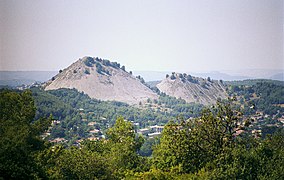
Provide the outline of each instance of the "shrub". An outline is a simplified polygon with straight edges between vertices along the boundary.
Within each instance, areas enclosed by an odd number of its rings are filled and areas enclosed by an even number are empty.
[[[106,59],[102,60],[103,65],[107,66],[111,66],[111,64],[109,60],[104,60]]]
[[[85,74],[90,74],[90,73],[89,69],[85,69]]]
[[[115,68],[120,68],[120,64],[116,62],[111,62],[111,66]]]
[[[176,78],[174,74],[173,73],[170,78],[171,78],[171,80],[177,79]]]
[[[96,63],[96,71],[101,74],[101,73],[103,69],[102,65],[100,63]]]
[[[86,57],[84,60],[84,64],[89,67],[93,67],[93,63],[94,65],[95,63],[94,59],[90,57]]]

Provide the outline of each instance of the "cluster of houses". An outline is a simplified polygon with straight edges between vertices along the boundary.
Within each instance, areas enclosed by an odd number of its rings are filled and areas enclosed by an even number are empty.
[[[251,116],[250,119],[252,120],[252,124],[249,127],[252,129],[251,132],[256,138],[261,137],[262,133],[262,128],[263,126],[270,127],[280,127],[284,126],[284,115],[280,115],[282,116],[277,118],[277,115],[281,112],[279,112],[275,115],[272,116],[270,115],[262,113],[264,112],[258,111],[257,110],[256,114]],[[275,121],[271,123],[268,121],[268,119],[273,120]]]
[[[25,84],[19,85],[15,88],[19,90],[24,90],[29,89],[33,87],[40,87],[41,85],[41,83],[39,82],[35,82],[31,84]]]
[[[154,125],[155,126],[150,126],[147,128],[139,129],[138,128],[137,133],[148,137],[151,138],[155,137],[160,135],[164,128],[164,126]]]
[[[253,122],[249,125],[250,129],[250,132],[257,138],[261,136],[262,130],[262,125],[269,126],[284,126],[284,115],[280,116],[272,116],[262,113],[264,112],[256,111],[258,112],[254,115],[249,117],[252,121]],[[138,129],[135,130],[136,133],[141,135],[145,137],[152,138],[159,136],[162,132],[164,128],[164,126],[158,125],[155,125],[144,128]],[[88,131],[89,135],[87,139],[93,141],[105,138],[105,137],[102,132],[98,126],[97,122],[93,121],[87,123],[88,127]],[[51,128],[61,123],[57,120],[53,120],[51,125],[52,125],[48,130],[48,131],[41,136],[44,138],[51,134],[49,133],[51,132]],[[63,143],[67,142],[67,140],[63,138],[55,138],[57,139],[50,140],[50,142],[57,143]],[[84,121],[88,121],[85,113],[83,108],[79,109],[82,119],[80,120]],[[245,132],[247,132],[242,128],[238,128],[240,129],[236,129],[236,131],[233,135],[237,136]],[[269,124],[267,120],[268,119],[272,119],[271,118],[278,121],[274,124]],[[132,122],[134,126],[139,127],[139,123],[136,123]],[[84,140],[82,139],[76,141],[77,144],[81,144],[79,143]],[[101,120],[106,120],[106,118],[100,117],[104,119]]]

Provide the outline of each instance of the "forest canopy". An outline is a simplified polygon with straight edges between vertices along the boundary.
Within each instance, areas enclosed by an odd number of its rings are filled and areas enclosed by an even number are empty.
[[[82,141],[79,146],[65,146],[58,144],[52,144],[41,138],[42,133],[48,129],[52,118],[36,118],[36,109],[31,91],[18,92],[7,90],[0,90],[0,98],[0,142],[1,146],[0,153],[0,178],[5,179],[281,179],[284,175],[283,169],[284,165],[284,132],[282,127],[273,134],[264,138],[260,138],[248,133],[238,134],[237,131],[248,129],[248,124],[240,123],[243,117],[239,110],[230,101],[220,102],[211,107],[203,109],[200,116],[189,119],[179,116],[166,125],[159,140],[152,142],[153,148],[153,154],[149,157],[140,156],[139,152],[145,140],[143,136],[136,135],[134,124],[120,116],[117,117],[115,123],[106,130],[106,138],[94,141]],[[66,106],[67,111],[72,106]]]

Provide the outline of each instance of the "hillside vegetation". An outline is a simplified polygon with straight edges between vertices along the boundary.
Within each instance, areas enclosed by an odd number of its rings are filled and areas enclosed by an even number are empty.
[[[122,116],[126,119],[136,124],[137,129],[155,125],[165,125],[169,120],[174,119],[177,115],[182,115],[187,118],[200,116],[199,115],[203,106],[196,104],[189,104],[182,100],[171,97],[165,95],[161,95],[158,100],[152,101],[149,99],[147,103],[139,105],[135,107],[122,102],[110,101],[102,101],[90,98],[89,96],[74,89],[62,89],[49,91],[45,91],[39,88],[32,88],[33,95],[37,109],[36,119],[41,116],[48,117],[52,115],[54,120],[57,120],[57,122],[50,131],[49,139],[64,138],[71,144],[83,138],[95,137],[100,137],[108,128],[114,124],[117,117]],[[99,133],[94,135],[89,131],[96,129],[100,131]],[[87,125],[91,123],[92,125]]]
[[[0,90],[0,98],[0,138],[0,161],[0,178],[5,179],[280,179],[284,176],[283,172],[284,162],[284,132],[282,127],[273,134],[264,138],[258,138],[248,132],[238,134],[239,130],[245,130],[250,127],[248,123],[244,123],[242,114],[232,101],[219,102],[210,108],[205,108],[198,117],[190,119],[178,118],[168,122],[163,131],[160,140],[153,142],[153,153],[151,157],[143,157],[138,153],[144,141],[144,137],[136,134],[134,124],[121,117],[117,118],[114,125],[106,129],[106,137],[100,140],[90,141],[86,140],[75,146],[65,147],[60,144],[52,144],[40,137],[47,129],[53,117],[35,119],[35,108],[33,99],[30,91],[18,92],[7,90]],[[67,100],[61,99],[61,105],[65,107],[67,111],[73,105],[67,105]],[[79,102],[84,95],[76,97]],[[67,93],[63,90],[54,94]],[[45,97],[55,97],[52,93]],[[38,95],[43,92],[34,90]],[[56,103],[55,99],[49,102]],[[77,94],[73,92],[70,96]],[[49,106],[47,101],[45,107]],[[120,106],[128,106],[121,104]]]

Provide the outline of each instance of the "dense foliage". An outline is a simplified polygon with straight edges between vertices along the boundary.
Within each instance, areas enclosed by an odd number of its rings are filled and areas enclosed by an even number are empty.
[[[47,119],[36,120],[34,103],[30,91],[18,92],[2,90],[0,94],[1,145],[0,154],[0,178],[7,179],[280,179],[284,177],[284,131],[280,128],[273,134],[264,139],[256,138],[249,133],[237,134],[238,130],[247,128],[242,116],[238,109],[234,109],[231,102],[219,102],[213,107],[204,109],[200,116],[192,119],[186,119],[180,117],[168,123],[162,133],[160,141],[154,139],[149,143],[154,145],[152,157],[143,157],[138,153],[142,146],[144,138],[135,134],[135,128],[132,123],[121,117],[117,117],[115,124],[106,130],[106,138],[94,141],[83,141],[77,146],[65,147],[59,144],[52,145],[41,139],[39,135],[46,130],[51,121]],[[65,101],[61,99],[62,106],[66,105],[67,110],[72,110],[72,106],[67,105]],[[56,101],[53,94],[46,94],[52,101]],[[80,94],[77,98],[79,104],[84,94]],[[66,93],[66,91],[60,91],[52,93]],[[57,114],[59,118],[63,114]]]
[[[260,81],[250,86],[246,85],[232,85],[229,90],[229,94],[238,96],[240,100],[241,103],[245,104],[245,113],[248,114],[255,114],[257,110],[258,111],[262,111],[266,114],[271,115],[275,115],[278,111],[283,112],[284,112],[284,107],[281,105],[284,105],[284,84],[275,83],[271,83],[266,81]],[[254,108],[250,108],[253,104]]]
[[[44,174],[41,167],[37,166],[35,159],[36,152],[37,153],[45,148],[44,142],[39,136],[47,129],[51,122],[51,119],[41,119],[34,121],[35,112],[35,108],[33,99],[30,91],[18,93],[6,90],[1,90],[0,93],[0,178],[9,179],[33,179],[40,176],[43,176]]]
[[[283,87],[284,83],[283,81],[272,80],[270,79],[247,79],[247,80],[231,81],[225,81],[224,84],[231,86],[252,86],[257,84],[258,83],[269,83],[277,85],[282,85]]]
[[[61,121],[61,123],[52,128],[50,139],[59,137],[64,138],[70,141],[69,145],[72,144],[77,140],[81,138],[85,138],[89,136],[89,131],[92,128],[87,124],[90,122],[95,122],[95,128],[100,130],[104,133],[108,128],[114,124],[116,119],[121,115],[128,120],[140,124],[135,127],[137,128],[143,128],[152,125],[165,125],[169,120],[174,119],[177,115],[182,115],[186,118],[199,116],[202,106],[197,104],[187,104],[184,100],[178,99],[162,94],[158,100],[148,103],[146,107],[136,107],[130,106],[124,103],[113,101],[109,102],[92,99],[84,93],[81,93],[74,89],[62,89],[50,91],[44,91],[39,88],[31,88],[37,108],[37,118],[40,116],[47,117],[52,114],[54,119]]]

